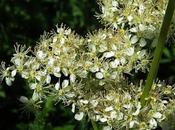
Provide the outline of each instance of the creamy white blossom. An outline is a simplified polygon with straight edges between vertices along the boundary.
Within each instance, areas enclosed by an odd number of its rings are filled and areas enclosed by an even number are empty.
[[[67,80],[63,80],[62,84],[62,88],[65,88],[69,85],[69,81]]]
[[[58,90],[59,90],[60,86],[60,82],[57,82],[55,85],[55,89]]]
[[[23,103],[27,103],[29,101],[27,97],[23,96],[20,96],[19,101]]]
[[[155,119],[153,118],[152,117],[149,121],[149,126],[151,129],[155,129],[157,127],[157,123]]]
[[[97,79],[102,79],[103,78],[103,74],[100,72],[98,72],[95,74]]]
[[[16,69],[11,72],[11,76],[14,77],[16,75],[17,71]]]
[[[83,119],[84,113],[82,112],[78,112],[80,113],[75,114],[74,118],[77,120],[79,120],[79,121]]]

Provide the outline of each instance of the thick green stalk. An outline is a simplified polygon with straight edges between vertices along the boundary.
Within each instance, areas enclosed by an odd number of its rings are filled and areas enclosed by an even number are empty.
[[[94,130],[98,130],[98,128],[96,124],[93,120],[91,120],[92,126]]]
[[[160,60],[162,55],[162,50],[163,52],[164,45],[166,41],[167,36],[169,28],[171,23],[171,19],[172,19],[175,7],[175,0],[169,0],[168,4],[164,18],[161,28],[160,34],[159,35],[157,44],[156,49],[154,53],[154,55],[150,70],[147,78],[145,87],[144,88],[143,93],[141,97],[141,102],[142,106],[144,106],[146,102],[146,99],[149,95],[149,93],[151,89],[154,79],[155,80],[157,73],[159,65]]]

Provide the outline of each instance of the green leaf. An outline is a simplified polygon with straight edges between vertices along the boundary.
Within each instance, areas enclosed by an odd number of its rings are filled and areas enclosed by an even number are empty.
[[[0,97],[5,98],[6,97],[5,92],[1,91],[0,92]]]
[[[72,125],[66,125],[64,126],[60,127],[56,127],[52,130],[73,130],[74,128],[74,126]]]

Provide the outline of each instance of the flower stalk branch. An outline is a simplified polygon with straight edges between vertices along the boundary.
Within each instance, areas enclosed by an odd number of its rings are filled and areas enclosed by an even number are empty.
[[[174,11],[175,7],[175,1],[173,0],[169,0],[168,4],[164,18],[161,28],[160,34],[159,35],[157,44],[153,59],[151,66],[151,68],[148,75],[146,82],[145,89],[144,87],[143,93],[141,97],[141,102],[142,108],[146,103],[146,99],[149,95],[149,93],[151,89],[153,83],[156,77],[159,66],[159,64],[162,54],[165,42],[167,37],[168,31],[170,26]]]
[[[92,119],[91,121],[93,129],[94,130],[98,130],[98,128],[96,124]]]

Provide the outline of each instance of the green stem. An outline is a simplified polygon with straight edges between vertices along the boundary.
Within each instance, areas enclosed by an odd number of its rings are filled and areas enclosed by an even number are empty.
[[[156,77],[159,65],[160,60],[162,55],[162,50],[163,52],[164,45],[166,41],[167,36],[170,24],[171,24],[171,19],[172,19],[175,7],[175,0],[169,0],[168,4],[164,18],[161,28],[160,35],[159,33],[158,41],[156,46],[156,50],[155,50],[153,59],[149,73],[147,78],[145,87],[144,88],[143,93],[141,97],[141,101],[142,107],[145,105],[146,101],[146,99],[149,95],[149,93],[151,89],[153,82]]]
[[[93,120],[91,120],[92,126],[94,130],[98,130],[98,128],[96,124]]]

